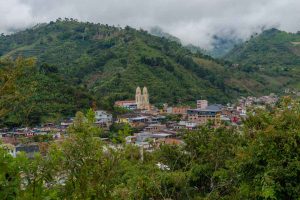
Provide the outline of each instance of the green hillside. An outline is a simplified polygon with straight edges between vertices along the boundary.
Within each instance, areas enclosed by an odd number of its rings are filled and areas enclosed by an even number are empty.
[[[30,125],[39,124],[43,122],[56,122],[61,119],[67,117],[73,117],[76,111],[85,109],[91,107],[92,103],[92,98],[88,93],[83,91],[76,86],[71,85],[60,76],[57,72],[57,68],[49,66],[44,64],[39,66],[34,63],[33,59],[18,59],[14,62],[7,60],[0,61],[0,87],[1,85],[0,94],[1,98],[0,103],[0,126],[9,126]]]
[[[242,84],[232,84],[236,79],[240,81],[240,73],[235,80],[232,68],[217,64],[211,57],[209,62],[197,62],[209,58],[198,53],[194,54],[176,42],[151,35],[142,30],[136,30],[129,27],[122,28],[99,24],[83,23],[68,19],[38,25],[30,29],[6,36],[2,35],[0,39],[0,54],[4,57],[32,56],[37,58],[39,64],[45,63],[57,67],[61,76],[67,81],[80,87],[94,96],[99,105],[110,107],[115,100],[134,98],[134,91],[137,86],[147,86],[150,93],[150,102],[155,103],[167,102],[176,104],[190,102],[202,97],[214,102],[227,102],[242,94],[246,94],[249,90]],[[220,65],[219,70],[215,71],[214,65]]]
[[[177,42],[151,35],[142,30],[138,30],[128,27],[122,28],[99,24],[77,22],[69,19],[61,20],[47,24],[41,24],[29,29],[10,35],[0,35],[0,54],[2,59],[22,57],[33,57],[37,60],[35,67],[39,70],[46,66],[56,69],[54,75],[39,73],[32,75],[28,75],[27,79],[35,80],[40,88],[36,93],[39,97],[34,100],[35,105],[54,95],[52,100],[41,104],[46,108],[40,110],[41,116],[37,122],[55,118],[64,112],[63,116],[68,116],[77,109],[79,110],[91,106],[91,102],[95,101],[97,108],[112,109],[114,101],[134,98],[135,88],[139,86],[147,86],[150,94],[150,103],[159,104],[167,102],[171,104],[185,104],[194,103],[196,99],[203,98],[207,99],[211,102],[225,103],[236,100],[240,95],[257,94],[263,94],[270,91],[265,88],[265,81],[262,77],[254,75],[243,68],[236,68],[231,63],[213,59],[198,52],[193,53]],[[56,100],[63,98],[64,102]],[[51,107],[56,104],[55,108]]]
[[[277,30],[278,29],[269,29],[258,35],[254,36],[248,41],[236,47],[225,56],[224,58],[234,63],[239,64],[242,69],[243,70],[265,79],[267,88],[273,91],[281,91],[285,88],[300,89],[299,80],[300,82],[300,33],[295,34]]]

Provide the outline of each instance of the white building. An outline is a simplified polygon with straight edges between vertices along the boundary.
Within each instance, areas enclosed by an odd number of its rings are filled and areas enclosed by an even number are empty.
[[[105,111],[101,110],[97,110],[96,112],[95,110],[95,115],[96,123],[101,124],[105,124],[112,123],[113,118],[111,114],[110,114]]]
[[[208,101],[206,100],[197,100],[197,109],[206,109],[208,106]]]

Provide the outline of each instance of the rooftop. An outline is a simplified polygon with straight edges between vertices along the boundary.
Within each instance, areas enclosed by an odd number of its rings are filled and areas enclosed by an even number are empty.
[[[205,109],[190,109],[188,110],[201,111],[209,111],[212,112],[210,111],[216,112],[221,111],[221,110],[223,106],[219,104],[215,104],[207,106]]]

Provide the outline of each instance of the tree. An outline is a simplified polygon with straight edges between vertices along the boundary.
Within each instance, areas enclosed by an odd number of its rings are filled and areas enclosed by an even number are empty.
[[[251,135],[245,132],[248,141],[244,147],[238,150],[237,156],[234,160],[234,171],[236,171],[239,182],[237,189],[237,194],[242,198],[248,198],[257,199],[261,198],[268,199],[297,199],[300,195],[300,167],[299,163],[300,147],[299,148],[300,138],[299,132],[300,128],[300,111],[299,102],[286,97],[277,109],[276,107],[274,112],[263,111],[255,112],[256,121],[251,120],[251,123],[246,121],[246,130],[251,130]]]
[[[190,153],[190,155],[192,158],[192,162],[190,165],[190,174],[189,181],[191,186],[197,188],[197,192],[202,196],[210,197],[215,195],[220,196],[225,195],[230,192],[232,179],[227,179],[228,175],[232,172],[226,170],[226,164],[228,160],[235,158],[235,154],[236,148],[238,148],[242,140],[239,134],[235,133],[234,129],[229,129],[222,127],[215,129],[209,126],[200,127],[200,130],[196,131],[188,132],[185,136],[185,144],[186,142],[185,150]]]
[[[103,145],[99,138],[95,138],[94,134],[97,129],[93,124],[94,120],[93,115],[94,112],[90,109],[85,117],[82,112],[77,113],[74,121],[74,125],[71,126],[68,131],[69,137],[64,141],[62,145],[54,148],[56,150],[51,152],[50,157],[57,157],[58,164],[60,165],[60,176],[63,176],[64,184],[61,188],[61,194],[62,198],[73,199],[110,199],[113,181],[118,178],[115,173],[118,167],[119,158],[119,154],[107,146]]]
[[[17,199],[16,198],[20,190],[20,182],[21,180],[20,173],[17,160],[7,153],[7,151],[2,147],[4,146],[0,146],[0,199],[7,200]]]

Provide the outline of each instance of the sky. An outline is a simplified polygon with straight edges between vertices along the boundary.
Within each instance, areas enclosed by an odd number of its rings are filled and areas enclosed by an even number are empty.
[[[80,21],[86,21],[112,25],[118,25],[123,26],[128,25],[137,28],[149,29],[154,26],[159,26],[165,31],[181,39],[184,44],[193,44],[207,49],[212,48],[213,36],[236,38],[245,40],[255,33],[261,32],[261,30],[275,27],[290,32],[296,32],[300,30],[300,0],[0,0],[0,33],[9,33],[32,26],[38,23],[53,21],[59,18],[74,18]]]

